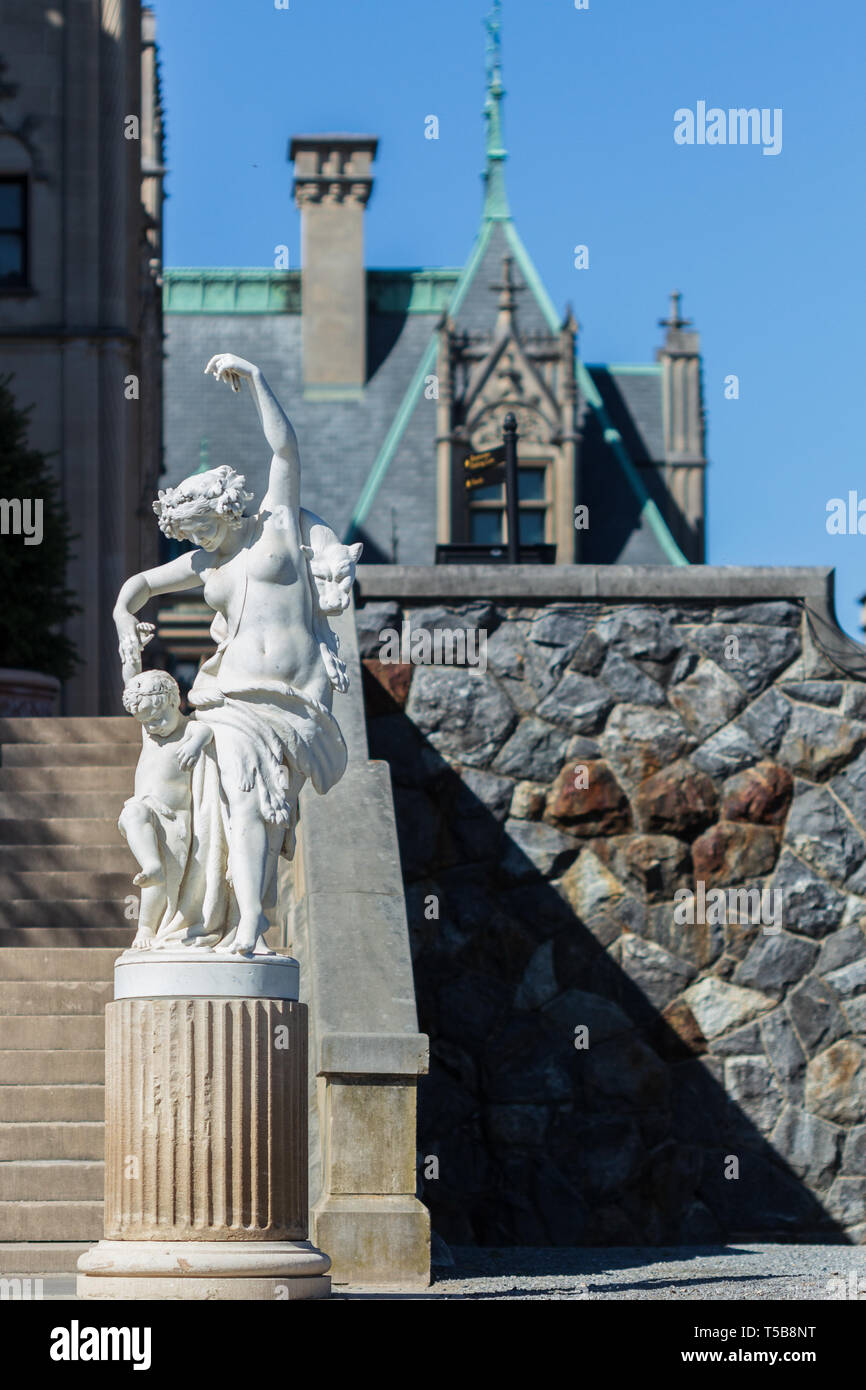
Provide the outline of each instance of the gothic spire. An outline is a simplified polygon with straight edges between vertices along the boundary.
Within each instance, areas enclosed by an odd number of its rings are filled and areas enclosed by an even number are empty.
[[[486,126],[485,202],[484,215],[487,220],[508,220],[510,216],[505,180],[505,162],[508,156],[503,144],[502,104],[505,93],[502,80],[501,43],[502,13],[501,0],[493,0],[491,12],[484,21],[487,32],[486,77],[486,97],[484,111]]]

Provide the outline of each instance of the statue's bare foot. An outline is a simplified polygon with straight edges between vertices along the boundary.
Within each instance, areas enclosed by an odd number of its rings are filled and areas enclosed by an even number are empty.
[[[133,879],[134,886],[141,887],[148,887],[159,886],[163,884],[165,880],[165,874],[161,865],[157,864],[153,866],[144,867]]]
[[[267,946],[263,938],[261,936],[257,942],[255,947],[254,954],[257,956],[275,956],[276,952]]]
[[[249,956],[254,954],[258,934],[256,928],[248,929],[242,925],[238,927],[235,939],[227,949],[230,954]]]
[[[139,928],[130,949],[145,950],[151,948],[154,940],[154,934],[152,930]]]

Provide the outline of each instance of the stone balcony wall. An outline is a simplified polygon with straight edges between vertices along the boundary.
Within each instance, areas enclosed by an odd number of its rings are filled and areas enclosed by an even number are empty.
[[[809,609],[832,616],[832,577],[821,571],[612,571],[581,579],[581,571],[477,571],[472,585],[447,571],[362,569],[358,629],[365,666],[370,753],[391,764],[421,1028],[431,1039],[431,1074],[420,1086],[419,1174],[435,1229],[447,1242],[488,1244],[697,1243],[768,1233],[861,1241],[866,1230],[866,688],[827,660],[810,636]],[[388,629],[411,641],[418,631],[485,633],[486,669],[381,659]]]

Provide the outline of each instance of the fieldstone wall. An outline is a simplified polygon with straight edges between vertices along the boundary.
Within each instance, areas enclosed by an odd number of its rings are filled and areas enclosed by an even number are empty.
[[[431,1042],[431,1074],[421,1085],[419,1174],[435,1229],[447,1242],[484,1244],[697,1243],[769,1233],[862,1241],[866,1230],[866,685],[843,678],[811,642],[802,599],[669,601],[487,599],[441,602],[362,600],[357,617],[365,674],[370,756],[388,760],[393,777],[420,1021]],[[379,661],[382,631],[477,628],[486,634],[487,670]],[[780,917],[727,903],[720,911],[718,889],[768,890],[762,905],[780,903]],[[676,920],[677,892],[703,893],[694,922]]]

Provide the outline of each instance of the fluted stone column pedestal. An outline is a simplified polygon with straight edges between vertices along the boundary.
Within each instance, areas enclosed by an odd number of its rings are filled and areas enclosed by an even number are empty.
[[[329,1295],[329,1259],[307,1241],[307,1008],[297,1000],[297,963],[281,957],[243,959],[203,953],[197,958],[186,952],[126,952],[115,966],[115,1001],[106,1009],[106,1124],[105,1239],[79,1259],[78,1297],[106,1299],[311,1299]]]

